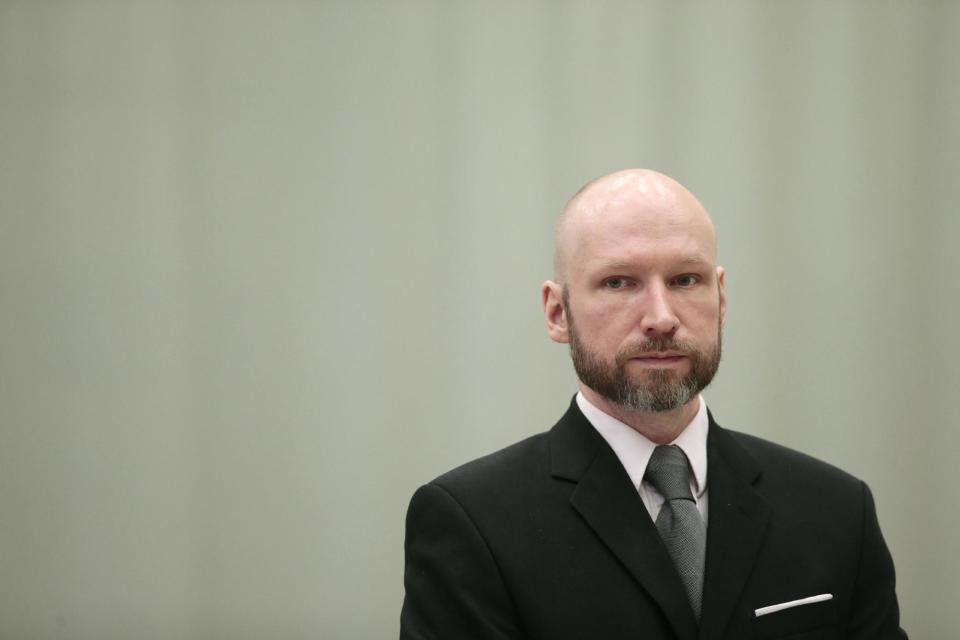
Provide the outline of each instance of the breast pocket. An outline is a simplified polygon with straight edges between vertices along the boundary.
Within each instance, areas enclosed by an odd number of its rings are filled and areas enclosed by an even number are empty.
[[[836,600],[802,605],[754,618],[755,636],[757,640],[836,640],[840,638],[836,625]]]

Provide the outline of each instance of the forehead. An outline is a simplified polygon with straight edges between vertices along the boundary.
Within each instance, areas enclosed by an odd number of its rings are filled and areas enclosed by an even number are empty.
[[[716,259],[714,230],[708,216],[698,202],[691,197],[649,197],[645,194],[617,194],[594,203],[588,203],[576,212],[570,222],[567,239],[571,270],[595,269],[607,266],[634,267],[654,266],[662,262],[714,264]]]

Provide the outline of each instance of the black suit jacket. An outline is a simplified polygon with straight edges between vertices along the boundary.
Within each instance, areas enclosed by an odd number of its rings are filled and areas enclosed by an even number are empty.
[[[673,565],[649,515],[617,456],[573,403],[553,429],[451,471],[416,491],[407,514],[405,588],[400,637],[404,640],[518,639],[543,640],[590,639],[656,640],[837,639],[881,640],[907,638],[900,628],[892,561],[881,535],[871,494],[864,483],[829,465],[758,438],[722,429],[711,417],[708,435],[708,534],[702,618],[698,625]],[[756,608],[821,594],[833,594],[832,601],[801,606],[756,618]]]

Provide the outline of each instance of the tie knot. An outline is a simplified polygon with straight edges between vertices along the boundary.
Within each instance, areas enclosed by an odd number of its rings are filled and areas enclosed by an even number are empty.
[[[656,447],[647,465],[645,477],[667,501],[677,499],[685,499],[694,500],[690,488],[690,467],[686,456],[680,447],[673,445],[661,445]]]

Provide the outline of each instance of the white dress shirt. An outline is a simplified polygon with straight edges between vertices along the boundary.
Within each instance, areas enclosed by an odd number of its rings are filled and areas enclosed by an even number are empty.
[[[612,448],[629,476],[654,522],[664,501],[662,495],[649,483],[643,479],[648,462],[657,444],[648,439],[629,426],[604,412],[589,402],[582,393],[578,392],[576,400],[581,412]],[[671,444],[679,446],[688,458],[693,472],[691,478],[691,490],[702,517],[707,523],[707,447],[708,419],[705,401],[700,394],[698,413]]]

